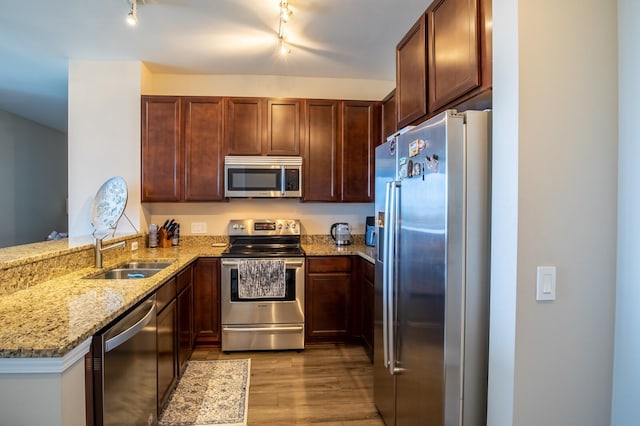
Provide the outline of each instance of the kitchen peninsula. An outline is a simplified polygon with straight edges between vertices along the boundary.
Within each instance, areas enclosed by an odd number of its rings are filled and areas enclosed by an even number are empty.
[[[4,420],[15,423],[73,425],[85,424],[85,356],[88,352],[92,335],[109,324],[143,299],[157,291],[163,284],[201,258],[217,258],[225,247],[211,245],[223,242],[225,237],[204,236],[200,237],[184,237],[180,247],[153,249],[142,248],[133,252],[128,248],[118,249],[105,253],[105,268],[126,260],[166,260],[174,262],[150,278],[127,280],[102,280],[85,278],[97,272],[93,265],[93,248],[89,239],[36,244],[0,250],[0,282],[13,285],[0,288],[0,408]],[[354,256],[373,261],[373,249],[362,244],[362,236],[356,236],[358,244],[339,248],[327,242],[326,235],[317,238],[309,237],[302,241],[307,256]],[[144,234],[117,238],[113,241],[125,240],[129,243],[138,242],[141,248],[146,245]],[[42,410],[23,410],[32,399],[37,399]]]

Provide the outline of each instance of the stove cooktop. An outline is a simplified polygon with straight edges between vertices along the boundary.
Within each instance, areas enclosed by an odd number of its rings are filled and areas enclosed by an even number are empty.
[[[300,245],[300,221],[293,219],[265,219],[259,220],[247,219],[245,220],[231,220],[228,226],[229,246],[221,253],[223,257],[257,258],[270,257],[302,257],[306,255]]]

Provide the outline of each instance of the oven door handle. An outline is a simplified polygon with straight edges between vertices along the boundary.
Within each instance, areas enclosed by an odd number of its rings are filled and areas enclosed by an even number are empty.
[[[267,327],[223,327],[223,331],[228,332],[283,332],[302,331],[304,327],[300,325],[298,326],[289,326]]]
[[[303,266],[303,262],[285,262],[285,266],[288,267],[301,267]],[[238,267],[238,262],[224,261],[223,260],[221,264],[222,266],[233,267]]]

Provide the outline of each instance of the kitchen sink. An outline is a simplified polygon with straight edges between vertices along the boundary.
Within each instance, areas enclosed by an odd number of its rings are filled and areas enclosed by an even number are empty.
[[[173,264],[173,261],[133,261],[125,263],[116,266],[116,268],[125,269],[163,269]]]
[[[87,276],[86,279],[132,279],[147,278],[152,276],[174,263],[171,261],[132,261],[120,264],[101,272]]]

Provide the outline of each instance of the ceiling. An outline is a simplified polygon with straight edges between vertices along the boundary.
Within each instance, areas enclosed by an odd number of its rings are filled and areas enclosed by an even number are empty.
[[[291,53],[283,57],[277,53],[278,0],[147,0],[138,6],[138,26],[130,27],[125,22],[130,0],[2,0],[0,11],[0,108],[65,132],[67,128],[67,60],[141,60],[155,73],[224,74],[247,74],[395,80],[395,45],[428,6],[429,0],[289,0],[293,13],[286,27]]]

